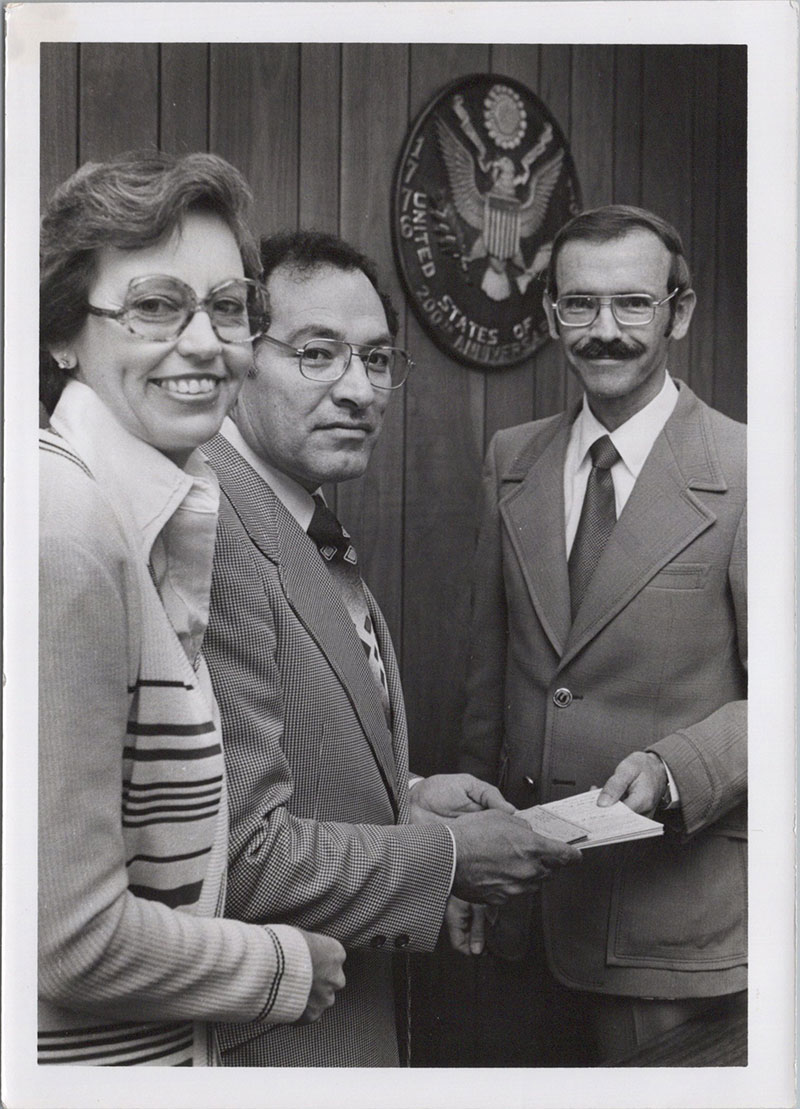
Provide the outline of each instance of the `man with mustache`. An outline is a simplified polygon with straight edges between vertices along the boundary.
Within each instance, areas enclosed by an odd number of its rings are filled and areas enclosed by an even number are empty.
[[[219,476],[222,494],[205,652],[222,715],[231,808],[227,914],[241,920],[303,922],[347,947],[346,982],[335,1007],[315,1025],[223,1026],[217,1030],[224,1064],[235,1066],[392,1066],[398,1063],[391,953],[431,950],[436,942],[451,890],[469,900],[495,903],[531,887],[563,863],[580,858],[576,849],[536,836],[494,788],[468,775],[437,775],[409,785],[406,721],[397,665],[384,618],[360,577],[356,549],[323,498],[319,488],[362,475],[381,430],[385,409],[410,370],[408,355],[396,346],[397,316],[368,259],[338,238],[317,232],[295,232],[264,239],[260,250],[272,322],[255,344],[254,367],[221,434],[205,448]],[[458,818],[448,827],[438,817]]]
[[[544,301],[549,327],[583,389],[582,401],[569,412],[497,433],[485,465],[484,511],[477,555],[473,637],[462,768],[496,783],[519,809],[604,785],[597,804],[619,801],[666,824],[663,837],[587,852],[583,864],[539,892],[500,910],[489,938],[490,949],[513,962],[494,961],[497,1047],[488,1047],[485,1064],[591,1065],[627,1056],[643,1043],[715,1006],[738,1008],[746,999],[746,647],[745,428],[710,408],[668,372],[671,345],[687,334],[696,300],[678,232],[653,213],[626,206],[609,206],[575,216],[555,237]]]

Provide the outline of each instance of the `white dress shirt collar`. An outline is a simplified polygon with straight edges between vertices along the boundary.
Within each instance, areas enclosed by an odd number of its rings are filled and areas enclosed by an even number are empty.
[[[144,558],[149,559],[152,544],[164,526],[194,486],[208,497],[210,510],[217,511],[219,494],[216,476],[198,450],[193,451],[183,470],[159,450],[130,433],[118,420],[93,389],[73,379],[67,383],[51,419],[52,428],[74,445],[96,479],[112,493],[114,503],[130,517],[141,535]]]
[[[610,434],[592,412],[585,393],[582,406],[573,429],[573,434],[577,436],[577,455],[579,464],[584,460],[592,444],[603,435],[609,435],[624,464],[635,480],[638,476],[655,441],[673,411],[678,398],[678,389],[669,374],[665,374],[664,382],[657,396]]]
[[[311,494],[298,483],[284,473],[276,469],[255,453],[243,437],[231,417],[226,417],[221,428],[221,434],[241,455],[251,468],[267,483],[284,506],[296,520],[301,528],[306,532],[313,516],[315,505]]]
[[[592,413],[585,395],[580,411],[571,428],[564,464],[564,491],[566,552],[569,557],[578,526],[591,465],[590,447],[600,436],[609,435],[621,458],[610,469],[614,488],[617,519],[624,508],[655,441],[672,413],[678,398],[678,388],[667,373],[663,385],[657,396],[647,405],[610,434]]]

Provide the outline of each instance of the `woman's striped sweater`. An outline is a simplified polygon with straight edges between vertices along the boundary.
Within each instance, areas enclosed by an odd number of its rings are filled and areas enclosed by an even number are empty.
[[[202,658],[194,669],[170,624],[151,577],[121,483],[142,479],[148,466],[172,463],[121,429],[94,395],[72,393],[64,419],[53,421],[63,431],[40,434],[40,789],[39,808],[40,1062],[187,1065],[214,1059],[204,1020],[286,1022],[302,1014],[310,984],[310,959],[297,930],[217,919],[223,903],[227,837],[226,791],[218,714]],[[113,465],[103,465],[109,431],[114,431]],[[178,483],[187,476],[174,466]]]

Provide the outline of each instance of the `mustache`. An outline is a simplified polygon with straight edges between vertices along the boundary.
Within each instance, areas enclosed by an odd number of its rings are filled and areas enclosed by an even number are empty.
[[[605,341],[595,338],[591,338],[580,344],[576,345],[575,350],[578,355],[591,360],[605,358],[620,361],[632,359],[643,353],[644,349],[643,345],[634,339],[628,344],[620,339],[614,339],[610,341]]]

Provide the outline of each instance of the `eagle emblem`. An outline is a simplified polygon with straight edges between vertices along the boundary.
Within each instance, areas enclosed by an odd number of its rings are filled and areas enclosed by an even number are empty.
[[[580,209],[580,191],[569,147],[556,119],[536,96],[520,82],[493,74],[472,74],[443,88],[418,116],[406,137],[394,177],[392,231],[395,254],[411,307],[434,342],[450,356],[467,365],[484,369],[498,369],[524,361],[548,338],[547,323],[542,305],[543,280],[557,230]]]
[[[465,110],[462,96],[455,95],[452,106],[464,133],[474,148],[475,155],[441,117],[437,118],[436,125],[455,210],[459,216],[477,235],[463,261],[464,266],[481,259],[487,259],[480,287],[493,301],[505,300],[512,292],[507,265],[510,261],[518,272],[513,276],[521,293],[549,262],[551,244],[542,245],[527,264],[523,254],[523,243],[531,240],[541,226],[561,171],[564,155],[563,148],[546,157],[553,134],[552,124],[546,123],[538,139],[521,159],[519,169],[507,152],[491,158]],[[495,86],[493,99],[496,106],[503,92],[514,107],[519,98],[502,86]],[[482,191],[476,180],[476,165],[490,180],[489,186]],[[520,105],[518,130],[525,130],[524,115]],[[538,157],[537,169],[531,169]],[[510,114],[506,103],[505,118]]]

